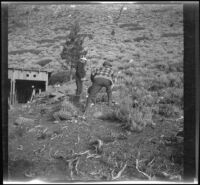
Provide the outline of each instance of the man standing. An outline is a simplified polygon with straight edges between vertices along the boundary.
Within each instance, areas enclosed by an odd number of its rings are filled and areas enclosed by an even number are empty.
[[[86,71],[85,66],[86,68],[87,59],[83,56],[82,58],[81,56],[80,62],[79,60],[76,66],[76,72],[75,76],[77,89],[76,90],[76,96],[80,96],[82,92],[83,87],[83,83],[85,75],[86,75]]]
[[[104,62],[102,67],[98,68],[92,72],[91,76],[91,80],[93,83],[92,85],[89,89],[89,96],[87,99],[85,111],[86,113],[92,101],[92,99],[94,99],[97,93],[104,87],[106,88],[106,90],[108,97],[108,105],[111,106],[112,102],[112,88],[111,88],[113,84],[114,72],[112,69],[112,65],[108,62]]]

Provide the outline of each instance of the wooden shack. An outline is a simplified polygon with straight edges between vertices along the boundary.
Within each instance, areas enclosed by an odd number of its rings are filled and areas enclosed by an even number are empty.
[[[8,93],[9,92],[8,96],[10,104],[21,103],[28,103],[26,102],[30,100],[32,94],[33,88],[35,89],[36,93],[43,91],[46,91],[48,86],[48,76],[49,72],[44,70],[38,70],[18,68],[8,68],[8,79],[9,83],[8,84],[9,89]]]

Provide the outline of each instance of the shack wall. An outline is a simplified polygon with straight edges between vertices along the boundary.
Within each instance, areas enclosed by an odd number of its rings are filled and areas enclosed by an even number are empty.
[[[46,72],[29,71],[15,70],[13,70],[9,69],[8,72],[8,77],[9,79],[28,80],[43,81],[48,81],[48,73]]]

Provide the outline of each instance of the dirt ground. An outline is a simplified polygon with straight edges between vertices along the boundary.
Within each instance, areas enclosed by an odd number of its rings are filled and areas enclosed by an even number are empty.
[[[70,120],[65,120],[55,121],[52,116],[60,104],[63,100],[62,98],[56,102],[52,102],[50,98],[45,101],[36,101],[30,104],[24,104],[18,105],[9,110],[9,139],[8,143],[9,159],[9,180],[27,181],[33,179],[38,179],[49,182],[65,181],[63,182],[74,180],[83,181],[138,180],[165,180],[180,181],[183,171],[182,155],[183,147],[177,139],[176,134],[179,128],[180,120],[167,120],[159,116],[154,115],[153,120],[156,126],[147,126],[142,132],[132,132],[122,129],[119,122],[102,120],[97,116],[102,112],[109,112],[112,108],[108,107],[105,102],[100,102],[94,105],[84,120],[82,117],[74,117]],[[19,116],[32,119],[33,121],[25,121],[25,124],[19,125],[14,124]],[[93,141],[102,141],[102,147],[95,151],[90,144]],[[82,115],[81,110],[79,115]]]

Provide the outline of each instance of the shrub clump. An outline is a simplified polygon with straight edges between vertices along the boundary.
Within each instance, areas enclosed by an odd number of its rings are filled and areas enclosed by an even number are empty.
[[[61,84],[70,80],[70,72],[68,71],[61,71],[59,72],[58,72],[54,74],[51,76],[49,81],[49,85],[53,85],[57,83],[60,83]],[[73,80],[75,78],[75,74],[73,74]]]
[[[128,89],[124,89],[120,91],[118,99],[118,105],[114,107],[112,111],[104,115],[103,119],[112,120],[117,120],[122,123],[121,124],[122,128],[132,131],[134,131],[138,132],[142,131],[144,127],[148,125],[153,123],[152,118],[153,114],[152,111],[152,107],[143,106],[143,104],[139,102],[138,101],[136,106],[134,106],[135,102]]]
[[[73,119],[71,118],[77,116],[78,112],[77,108],[70,102],[68,100],[64,100],[61,104],[61,107],[59,111],[54,113],[53,114],[53,118],[56,120],[66,120]]]
[[[160,104],[159,107],[159,113],[161,116],[168,117],[172,118],[175,117],[182,115],[182,110],[178,107],[172,104]]]
[[[170,87],[166,89],[165,90],[160,92],[160,93],[163,97],[163,98],[160,102],[160,103],[165,104],[173,104],[180,107],[183,107],[183,89]]]

